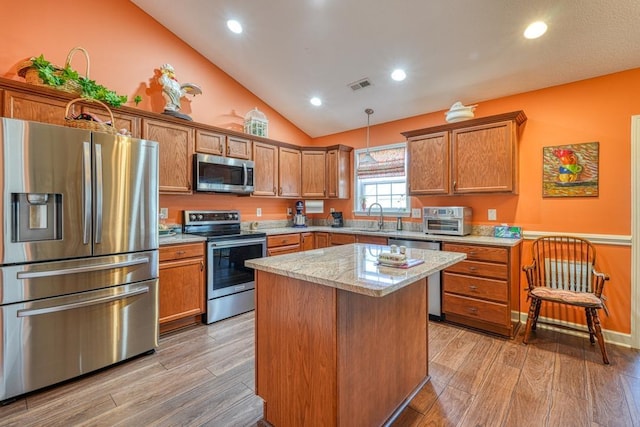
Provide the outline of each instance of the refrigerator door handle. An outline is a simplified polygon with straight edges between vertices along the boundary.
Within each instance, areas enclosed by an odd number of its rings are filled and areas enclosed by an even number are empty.
[[[103,186],[102,163],[102,148],[101,144],[95,144],[96,163],[96,218],[95,241],[96,244],[100,244],[102,239],[103,201]]]
[[[137,258],[120,262],[100,264],[63,269],[28,272],[21,272],[17,273],[17,279],[21,280],[44,277],[58,276],[79,273],[100,271],[137,265],[149,263],[149,258],[146,257],[142,258]]]
[[[26,317],[52,313],[69,310],[115,301],[128,298],[134,296],[144,294],[149,292],[149,286],[143,286],[145,287],[140,287],[124,292],[118,294],[89,299],[81,301],[65,304],[42,308],[36,309],[26,309],[17,311],[17,317]]]
[[[83,142],[83,159],[82,174],[83,196],[83,244],[90,244],[91,207],[92,203],[91,194],[91,146],[90,142]]]

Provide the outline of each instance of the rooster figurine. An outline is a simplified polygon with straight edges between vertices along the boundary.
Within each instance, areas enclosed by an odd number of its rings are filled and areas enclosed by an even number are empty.
[[[192,83],[185,83],[181,85],[177,80],[175,76],[175,69],[169,64],[163,64],[160,70],[161,75],[158,80],[163,89],[162,95],[166,101],[166,104],[163,113],[169,115],[187,120],[193,120],[187,115],[179,112],[181,105],[181,98],[188,94],[194,96],[202,93],[202,90],[196,85]]]

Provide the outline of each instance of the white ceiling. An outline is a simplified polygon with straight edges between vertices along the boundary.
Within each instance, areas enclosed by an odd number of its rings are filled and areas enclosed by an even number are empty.
[[[468,104],[597,76],[640,66],[640,0],[276,0],[131,0],[138,6],[310,136],[316,137],[366,126],[365,108],[374,108],[371,125],[449,108],[456,100]],[[530,22],[543,19],[550,28],[541,39],[525,40],[521,34]],[[231,17],[243,23],[244,31],[240,36],[229,32],[225,23]],[[397,67],[405,68],[408,76],[404,82],[393,82],[388,75]],[[348,83],[369,77],[373,86],[353,92]],[[324,103],[320,108],[308,103],[311,96],[320,96]]]

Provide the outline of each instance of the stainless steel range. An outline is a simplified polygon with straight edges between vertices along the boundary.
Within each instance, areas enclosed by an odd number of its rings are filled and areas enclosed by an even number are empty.
[[[184,233],[199,235],[207,238],[207,312],[203,318],[206,323],[211,323],[255,309],[255,293],[254,270],[244,265],[246,260],[266,256],[266,234],[262,232],[246,231],[241,230],[240,223],[240,213],[234,210],[228,211],[218,210],[214,211],[184,211]]]

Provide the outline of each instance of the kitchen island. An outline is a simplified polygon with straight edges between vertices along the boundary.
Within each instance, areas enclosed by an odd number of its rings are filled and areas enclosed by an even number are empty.
[[[246,266],[256,269],[256,392],[264,401],[264,420],[275,426],[376,426],[391,422],[428,380],[427,314],[427,276],[463,260],[466,254],[415,249],[407,249],[407,257],[425,262],[407,269],[377,265],[377,256],[390,247],[367,244],[351,244],[246,261]]]

